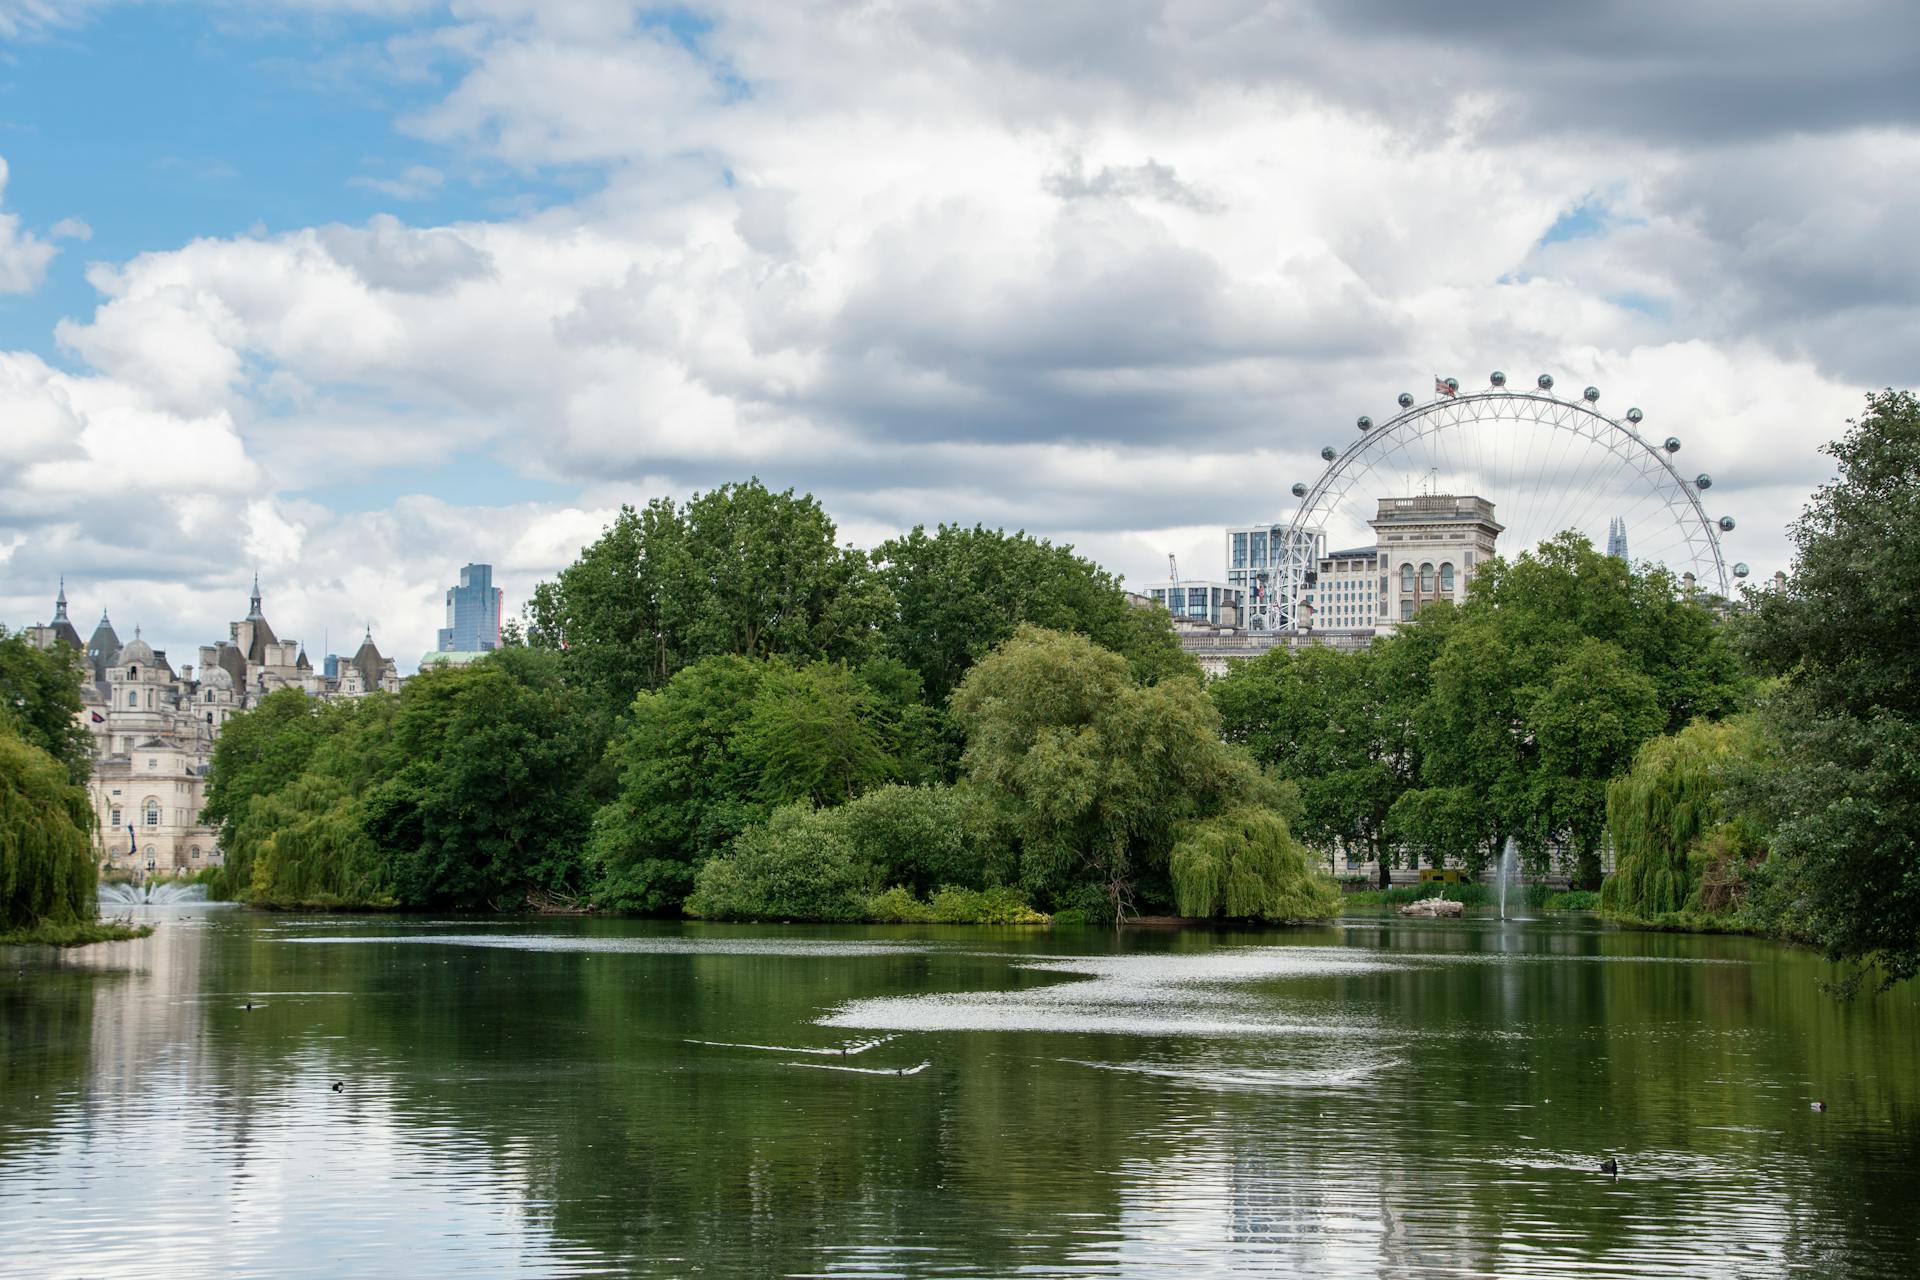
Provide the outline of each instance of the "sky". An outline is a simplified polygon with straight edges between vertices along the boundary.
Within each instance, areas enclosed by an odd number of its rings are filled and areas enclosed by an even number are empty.
[[[1920,25],[1903,2],[1432,3],[1405,0],[724,0],[667,7],[587,0],[0,0],[0,623],[44,622],[61,574],[82,632],[104,611],[181,662],[243,615],[255,571],[279,634],[349,653],[365,629],[410,671],[442,622],[444,593],[466,561],[492,562],[512,615],[626,504],[754,477],[818,495],[846,540],[865,547],[917,523],[987,523],[1065,540],[1134,583],[1222,573],[1222,526],[1279,517],[1328,444],[1440,373],[1480,386],[1491,368],[1596,386],[1686,439],[1685,460],[1713,473],[1712,511],[1739,520],[1727,552],[1763,577],[1791,563],[1787,527],[1832,468],[1820,451],[1875,387],[1914,387],[1920,340]]]

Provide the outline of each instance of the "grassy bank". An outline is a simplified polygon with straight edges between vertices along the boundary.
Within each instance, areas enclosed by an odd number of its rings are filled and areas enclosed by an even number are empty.
[[[91,921],[64,923],[42,922],[37,925],[0,932],[0,946],[25,945],[46,945],[70,947],[102,942],[130,940],[147,936],[153,932],[152,925],[137,925],[122,921]]]

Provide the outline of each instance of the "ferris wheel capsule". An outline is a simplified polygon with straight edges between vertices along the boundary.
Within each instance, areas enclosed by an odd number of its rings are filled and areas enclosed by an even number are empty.
[[[1363,432],[1371,430],[1374,424],[1370,416],[1362,415],[1356,421],[1357,429]]]
[[[1668,454],[1675,454],[1681,449],[1681,440],[1676,436],[1668,436],[1664,442],[1663,447]]]
[[[1398,405],[1402,408],[1409,408],[1414,404],[1415,400],[1414,396],[1408,392],[1401,392],[1397,399]]]
[[[1448,377],[1444,379],[1444,383],[1451,392],[1457,393],[1460,385],[1458,379],[1453,377]]]
[[[1702,490],[1709,489],[1713,483],[1712,477],[1707,473],[1702,472],[1695,479],[1695,483],[1698,488]]]
[[[1638,424],[1643,420],[1644,416],[1643,412],[1637,407],[1633,407],[1628,410],[1625,416],[1630,423]]]
[[[1543,373],[1539,375],[1536,381],[1537,385],[1541,390],[1550,391],[1555,383],[1552,375]]]
[[[1738,562],[1733,567],[1732,572],[1736,578],[1744,578],[1748,576],[1750,572],[1749,566],[1744,562]]]
[[[1490,383],[1495,387],[1502,387],[1506,386],[1507,376],[1503,371],[1494,371],[1490,376]]]
[[[1586,387],[1583,393],[1583,398],[1590,403],[1596,403],[1600,396],[1600,392],[1598,388],[1590,385]]]
[[[1320,455],[1324,461],[1331,462],[1338,456],[1338,451],[1331,446],[1324,446],[1320,452]]]
[[[1736,527],[1736,522],[1734,518],[1730,516],[1722,516],[1717,520],[1718,527],[1724,532],[1732,532]]]
[[[1308,486],[1303,483],[1297,482],[1291,486],[1291,493],[1296,499],[1304,498],[1308,492]]]

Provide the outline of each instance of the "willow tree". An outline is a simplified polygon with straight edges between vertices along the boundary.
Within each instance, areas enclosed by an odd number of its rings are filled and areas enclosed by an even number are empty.
[[[1184,916],[1205,918],[1217,916],[1244,919],[1289,920],[1325,918],[1339,913],[1339,892],[1330,880],[1318,875],[1304,848],[1293,837],[1284,817],[1268,808],[1240,808],[1189,825],[1172,848],[1168,868],[1179,911]]]
[[[1616,856],[1616,870],[1602,887],[1602,909],[1611,914],[1648,918],[1701,906],[1699,892],[1710,863],[1745,845],[1727,801],[1733,768],[1753,753],[1755,736],[1748,721],[1737,719],[1718,723],[1696,722],[1678,733],[1648,741],[1637,753],[1630,771],[1608,784],[1607,821]]]
[[[0,929],[22,929],[44,924],[74,924],[95,919],[95,868],[91,850],[92,812],[85,789],[71,782],[68,769],[53,757],[0,726]]]

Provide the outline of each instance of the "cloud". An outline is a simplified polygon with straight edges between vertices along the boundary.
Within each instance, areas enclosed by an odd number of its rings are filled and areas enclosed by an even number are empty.
[[[355,184],[404,201],[438,193],[446,172],[507,171],[541,196],[538,211],[439,225],[394,217],[197,240],[93,267],[98,306],[57,329],[78,373],[0,356],[0,406],[29,428],[0,444],[0,462],[40,483],[0,489],[10,584],[78,566],[138,599],[134,568],[170,585],[184,627],[221,628],[254,560],[271,574],[295,635],[370,614],[403,654],[426,646],[448,575],[468,559],[494,559],[515,601],[589,539],[618,504],[756,475],[818,492],[846,531],[869,540],[918,521],[981,520],[1067,537],[1132,577],[1159,578],[1169,550],[1195,578],[1220,572],[1219,526],[1280,515],[1330,444],[1434,375],[1551,372],[1684,437],[1686,466],[1715,473],[1713,512],[1738,517],[1732,553],[1764,572],[1785,561],[1784,523],[1828,469],[1817,451],[1872,385],[1912,383],[1920,291],[1906,230],[1920,217],[1920,126],[1907,72],[1919,33],[1850,2],[1825,10],[1596,4],[1543,21],[1525,6],[1167,0],[890,6],[721,0],[669,21],[617,0],[469,0],[447,6],[366,3],[400,24],[375,61],[406,80],[412,105],[395,126],[445,151],[434,166],[369,163]],[[420,496],[346,513],[299,495],[475,452],[579,500],[463,506]],[[52,247],[6,222],[4,245]],[[555,174],[583,194],[552,199]]]
[[[47,267],[58,251],[52,243],[22,229],[20,218],[13,213],[0,213],[0,293],[23,294],[36,290],[44,278]],[[5,160],[0,160],[0,196],[4,193],[10,175]],[[71,231],[72,222],[62,222],[51,233],[56,238]],[[0,33],[4,33],[5,15],[0,10]]]
[[[440,170],[424,165],[410,165],[396,177],[380,178],[362,175],[349,179],[349,185],[371,189],[403,201],[419,201],[436,194],[444,184],[444,175]]]

